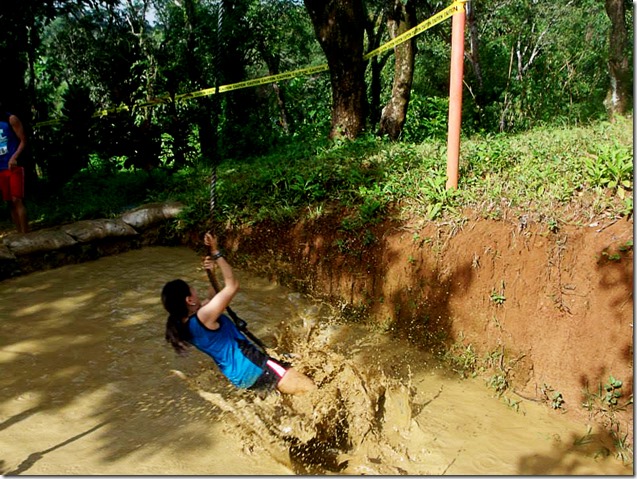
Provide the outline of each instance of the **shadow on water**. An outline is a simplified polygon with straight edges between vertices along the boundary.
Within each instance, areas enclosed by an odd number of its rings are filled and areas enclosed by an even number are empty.
[[[105,425],[105,423],[101,423],[56,445],[48,449],[30,454],[16,469],[8,472],[5,474],[8,476],[18,475],[28,471],[35,463],[43,458],[47,454],[54,451],[82,438],[83,437],[95,431]]]
[[[586,466],[591,457],[597,460],[604,460],[611,455],[612,439],[607,431],[601,430],[595,433],[590,430],[582,436],[571,435],[570,440],[562,441],[554,446],[550,453],[525,455],[519,459],[518,468],[518,474],[528,476],[557,475],[580,475],[587,470]],[[591,470],[591,474],[597,473]]]
[[[16,414],[8,419],[0,423],[0,431],[1,431],[20,422],[21,421],[28,418],[39,411],[42,410],[42,406],[37,406],[24,411],[20,413]]]
[[[13,473],[26,473],[45,454],[64,447],[89,433],[99,431],[104,461],[114,462],[128,455],[139,453],[154,454],[167,449],[177,452],[211,445],[214,439],[203,430],[184,435],[179,426],[195,417],[209,417],[215,414],[206,403],[192,400],[193,395],[169,375],[167,365],[178,363],[163,341],[164,313],[158,298],[162,285],[174,275],[194,280],[198,278],[199,259],[186,249],[180,253],[173,251],[168,255],[156,254],[151,258],[135,251],[132,256],[111,257],[3,281],[0,286],[0,360],[2,364],[0,408],[7,419],[0,423],[0,433],[43,415],[57,415],[68,422],[66,429],[73,437],[41,451],[30,453],[28,443],[21,448],[28,458],[9,457],[6,447],[0,473],[6,474],[12,463],[20,463]],[[92,402],[88,418],[76,416],[70,406],[79,401]],[[98,423],[84,432],[72,433],[88,422]],[[156,251],[171,251],[168,247]]]

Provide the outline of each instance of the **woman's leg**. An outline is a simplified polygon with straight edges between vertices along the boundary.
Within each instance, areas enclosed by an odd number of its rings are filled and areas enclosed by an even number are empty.
[[[316,390],[317,387],[313,381],[307,376],[291,367],[290,367],[285,374],[279,381],[276,388],[282,393],[287,394],[304,394]]]

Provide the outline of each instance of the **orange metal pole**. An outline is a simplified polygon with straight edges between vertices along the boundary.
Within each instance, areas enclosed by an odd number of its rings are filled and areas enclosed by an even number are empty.
[[[452,20],[452,41],[450,75],[449,111],[448,124],[447,176],[446,189],[457,188],[458,182],[458,173],[462,103],[463,73],[464,45],[464,35],[466,15],[463,3],[462,9],[453,15]]]

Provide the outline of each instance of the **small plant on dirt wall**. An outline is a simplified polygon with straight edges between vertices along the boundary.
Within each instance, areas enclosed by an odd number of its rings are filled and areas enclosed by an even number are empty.
[[[542,394],[542,401],[550,405],[552,409],[563,409],[564,399],[562,395],[559,391],[555,391],[552,387],[544,383],[540,390]]]
[[[604,398],[604,403],[608,406],[606,407],[614,408],[618,406],[618,402],[622,395],[621,390],[622,385],[622,381],[615,378],[611,375],[607,384],[603,385],[606,392]]]
[[[607,261],[617,262],[621,261],[624,256],[628,255],[628,253],[632,251],[633,247],[633,240],[629,240],[618,247],[616,251],[613,251],[606,247],[601,253],[601,258]]]
[[[444,359],[449,363],[452,370],[464,378],[470,377],[474,377],[477,375],[478,363],[479,362],[478,357],[472,345],[471,344],[465,345],[461,340],[451,346],[445,354]]]
[[[498,373],[491,376],[487,382],[488,386],[496,391],[499,398],[509,389],[510,385],[507,374],[503,372],[504,373]]]
[[[504,279],[501,283],[501,287],[499,291],[495,289],[491,292],[490,298],[492,302],[499,306],[503,304],[506,300],[506,298],[504,294],[505,286]]]
[[[557,233],[559,230],[559,225],[558,221],[554,218],[550,218],[547,220],[547,224],[548,230],[552,233]]]
[[[621,400],[623,395],[622,390],[623,382],[610,374],[608,381],[604,385],[600,384],[596,393],[592,393],[587,388],[584,392],[584,401],[581,405],[593,415],[599,414],[610,417],[619,411],[624,410],[633,403],[633,399],[632,395],[623,402]]]
[[[598,419],[602,426],[607,429],[614,442],[615,446],[616,456],[625,463],[632,462],[632,447],[628,440],[628,434],[627,429],[618,415],[619,412],[627,410],[633,403],[633,396],[631,395],[627,398],[623,398],[623,394],[622,390],[623,382],[610,374],[608,381],[604,384],[599,384],[597,392],[593,393],[586,388],[584,392],[584,401],[582,405],[585,409],[589,411],[590,417]]]

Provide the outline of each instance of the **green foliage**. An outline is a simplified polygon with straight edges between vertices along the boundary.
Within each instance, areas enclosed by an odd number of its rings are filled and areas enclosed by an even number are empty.
[[[471,344],[466,345],[460,341],[453,344],[447,351],[444,356],[445,361],[450,365],[451,369],[463,377],[475,377],[480,363],[479,359],[475,350]]]
[[[494,289],[491,293],[490,298],[493,303],[499,306],[505,303],[506,299],[504,292],[505,290],[505,283],[502,279],[501,284],[499,290]]]
[[[628,439],[628,434],[617,413],[628,409],[633,403],[633,395],[625,398],[622,391],[623,382],[612,375],[610,375],[607,383],[599,385],[596,392],[589,391],[587,387],[584,391],[584,401],[582,405],[589,413],[592,418],[596,417],[614,440],[615,450],[616,457],[627,463],[632,462],[633,454],[631,445]]]
[[[486,217],[499,218],[504,208],[516,210],[538,221],[548,218],[556,219],[556,215],[550,211],[562,208],[571,210],[560,217],[560,221],[571,222],[576,215],[581,218],[587,207],[592,214],[606,213],[625,216],[632,214],[632,202],[627,200],[622,190],[628,186],[617,188],[607,196],[601,191],[593,195],[598,199],[592,200],[584,155],[590,151],[616,152],[602,154],[603,162],[594,163],[610,179],[610,168],[599,165],[616,164],[625,165],[625,151],[632,144],[630,119],[620,120],[613,124],[603,122],[590,127],[551,128],[538,128],[523,135],[495,136],[475,137],[464,142],[461,154],[460,189],[470,190],[462,199],[483,211]],[[631,166],[622,170],[621,181],[626,181],[626,170],[633,171]],[[572,207],[576,204],[582,205],[575,212]],[[615,142],[622,146],[612,147]],[[586,202],[588,206],[584,207],[582,202]]]
[[[86,108],[104,108],[133,104],[154,97],[183,93],[224,83],[230,83],[326,62],[303,4],[289,0],[237,1],[232,7],[214,2],[176,2],[161,0],[154,2],[156,17],[152,26],[144,16],[143,2],[130,2],[116,9],[100,1],[78,7],[63,1],[46,9],[30,1],[26,5],[33,20],[20,9],[7,9],[5,31],[15,31],[12,22],[29,28],[37,50],[31,53],[35,77],[28,81],[37,88],[32,103],[40,118],[74,109],[66,91],[80,84],[87,92]],[[510,146],[493,134],[502,131],[520,131],[540,125],[577,124],[604,116],[603,98],[607,90],[607,35],[609,23],[602,4],[594,0],[584,0],[566,5],[545,0],[517,4],[508,0],[475,0],[474,5],[479,39],[480,79],[470,60],[466,62],[463,132],[492,138],[475,155],[501,161],[482,170],[488,175],[517,161],[517,151],[497,151]],[[90,134],[84,135],[82,158],[96,153],[105,163],[125,155],[128,166],[150,168],[172,161],[174,167],[193,166],[200,154],[208,161],[274,153],[279,148],[324,139],[331,126],[331,85],[329,73],[309,77],[301,76],[272,85],[125,112],[100,121]],[[447,130],[449,42],[450,22],[443,22],[417,37],[418,48],[411,99],[401,140],[410,145],[443,141]],[[434,164],[423,158],[433,169],[428,182],[406,177],[407,184],[419,182],[421,202],[432,219],[455,213],[459,198],[444,193],[441,163]],[[552,178],[528,168],[530,184],[541,195],[546,188],[559,189],[558,201],[567,201],[573,193],[572,181],[558,168]],[[58,135],[38,132],[33,142],[37,163],[49,173],[49,154],[59,148]],[[596,171],[597,165],[590,170],[591,181],[608,185],[626,180],[627,171]],[[393,61],[390,55],[379,75],[383,101],[387,101],[393,78]],[[294,209],[316,182],[305,177],[289,207]],[[632,212],[632,202],[623,185],[618,191],[624,216]],[[403,184],[389,184],[391,200],[405,196]],[[436,6],[418,9],[419,21],[436,12]],[[26,45],[0,42],[0,49],[26,49]],[[19,64],[16,71],[27,72],[26,65]],[[606,169],[621,166],[611,161]],[[463,168],[480,167],[471,162]],[[474,181],[466,174],[461,181]],[[609,207],[601,203],[596,210]]]
[[[564,403],[564,400],[561,393],[559,392],[554,392],[554,393],[551,399],[551,407],[554,409],[561,409]]]
[[[616,190],[620,198],[623,198],[626,190],[632,190],[633,184],[633,162],[631,149],[627,146],[614,141],[611,145],[607,144],[595,145],[595,150],[585,160],[585,170],[587,178],[592,187],[597,187],[608,188]]]
[[[546,224],[553,232],[558,225],[590,221],[593,215],[619,217],[632,213],[632,204],[618,196],[623,187],[612,189],[588,186],[583,153],[591,151],[606,151],[602,145],[615,145],[607,151],[625,151],[626,145],[633,144],[627,120],[582,127],[546,130],[542,127],[526,134],[477,136],[463,142],[459,190],[446,190],[443,166],[446,160],[444,142],[431,140],[421,144],[393,143],[368,135],[354,141],[337,141],[328,143],[323,140],[289,143],[266,155],[238,160],[226,159],[218,167],[215,216],[217,220],[246,223],[267,219],[285,221],[307,215],[314,218],[340,208],[347,208],[348,214],[342,226],[349,232],[366,231],[369,226],[389,216],[414,215],[436,221],[460,221],[460,211],[469,208],[486,217],[497,218],[503,215],[526,216],[528,220]],[[68,197],[79,203],[86,203],[67,191],[94,175],[98,178],[134,176],[151,178],[148,185],[120,191],[123,198],[114,204],[136,204],[145,197],[155,200],[181,200],[187,207],[183,225],[196,225],[209,220],[210,181],[211,167],[202,161],[193,160],[192,166],[177,168],[170,157],[157,156],[158,165],[147,173],[138,170],[125,156],[115,155],[106,159],[91,154],[91,163],[81,172],[82,182],[66,186]],[[69,220],[78,218],[77,206],[61,196],[55,198],[60,210],[66,209]],[[83,189],[81,194],[101,196],[100,185],[95,184],[93,190]],[[502,289],[491,298],[497,305],[505,301]],[[55,185],[46,185],[47,194],[56,191]],[[106,212],[107,205],[91,209]],[[118,210],[114,207],[109,214],[116,214]]]
[[[502,373],[492,375],[488,380],[487,383],[490,388],[494,389],[498,396],[502,396],[510,387],[509,381],[507,375]]]
[[[493,291],[490,296],[491,301],[495,303],[497,305],[502,305],[506,301],[506,297],[502,294],[495,291]]]
[[[91,153],[92,133],[94,122],[92,116],[95,108],[90,99],[90,93],[88,89],[80,85],[71,84],[63,95],[63,105],[62,113],[66,120],[52,129],[57,139],[58,148],[39,152],[40,164],[45,178],[50,182],[56,185],[62,185],[82,169],[88,166]],[[36,147],[42,147],[41,143],[36,142]]]
[[[406,121],[401,139],[407,142],[414,143],[419,143],[431,138],[446,139],[448,124],[448,96],[438,97],[426,97],[415,91],[411,96]]]
[[[562,409],[565,401],[562,395],[559,391],[555,391],[552,387],[544,383],[540,390],[542,394],[542,400],[546,403],[553,409]]]
[[[469,100],[474,105],[479,125],[487,131],[518,131],[558,120],[572,123],[599,118],[604,115],[603,100],[607,89],[606,62],[608,19],[604,11],[603,3],[590,0],[568,4],[543,0],[519,3],[502,0],[485,0],[474,3],[480,30],[480,58],[482,69],[483,87],[477,83],[472,69],[468,70],[467,80],[474,94]]]
[[[619,399],[622,396],[621,389],[623,382],[615,378],[611,375],[607,384],[604,385],[605,395],[603,400],[604,404],[608,407],[617,407]]]
[[[446,171],[443,171],[442,168],[436,168],[430,175],[424,178],[421,187],[422,194],[427,201],[427,217],[433,220],[439,218],[446,211],[455,212],[455,199],[459,196],[457,190],[453,189],[447,189],[446,184]]]
[[[137,170],[123,169],[116,171],[104,168],[104,164],[94,158],[87,167],[78,172],[61,188],[57,189],[44,182],[39,185],[33,199],[29,204],[29,216],[33,224],[33,228],[53,226],[86,219],[112,218],[147,201],[162,198],[154,195],[154,191],[165,191],[173,180],[162,170],[147,172]]]

